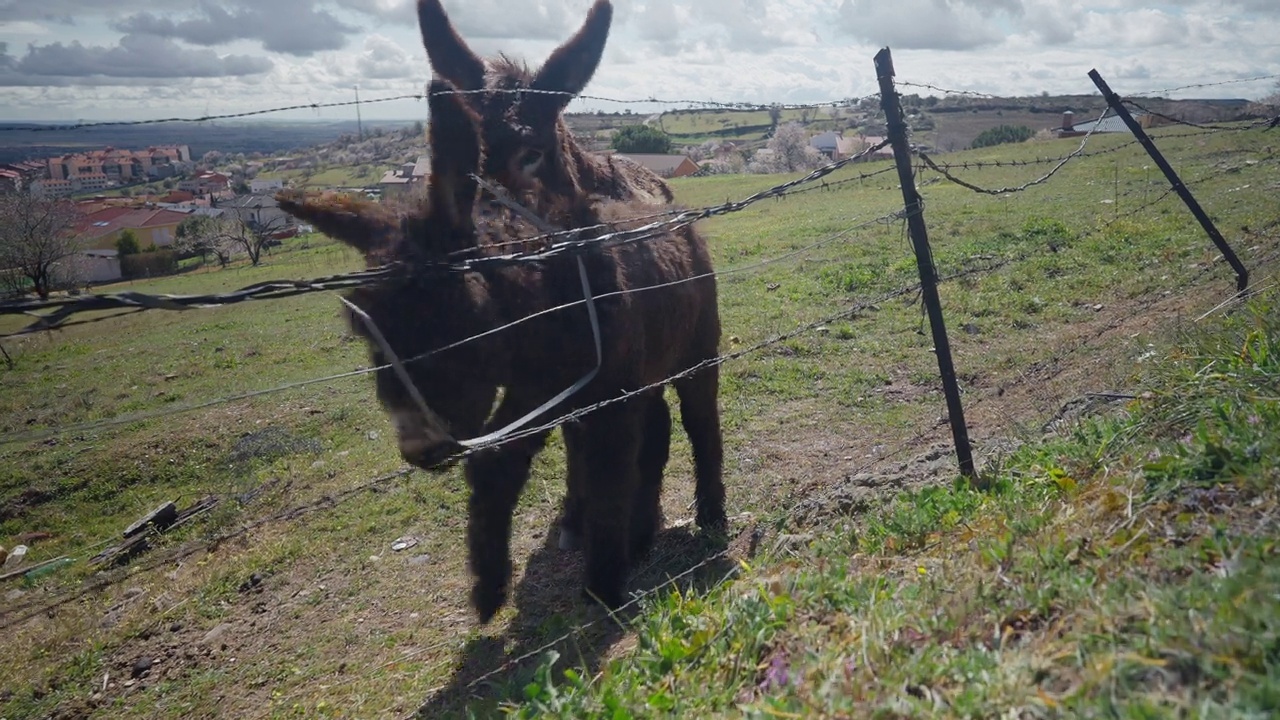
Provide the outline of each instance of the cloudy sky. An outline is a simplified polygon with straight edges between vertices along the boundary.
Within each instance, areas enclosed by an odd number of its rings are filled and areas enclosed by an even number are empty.
[[[1121,95],[1280,73],[1280,0],[664,0],[615,0],[615,22],[604,60],[587,93],[615,98],[686,98],[757,102],[819,102],[875,92],[872,56],[884,44],[893,49],[899,79],[996,94],[1081,93],[1094,91],[1085,73],[1095,66]],[[358,83],[362,100],[421,91],[429,74],[409,0],[0,0],[0,119],[61,121],[150,118],[240,112],[293,104],[350,100]],[[516,54],[536,64],[575,29],[592,0],[445,0],[455,23],[477,52]],[[1276,78],[1181,91],[1175,97],[1260,97],[1276,90]],[[416,118],[426,114],[422,103],[400,101],[363,107],[364,118]],[[286,118],[345,118],[355,115],[349,107],[280,115]],[[576,100],[574,109],[620,109],[628,106]]]

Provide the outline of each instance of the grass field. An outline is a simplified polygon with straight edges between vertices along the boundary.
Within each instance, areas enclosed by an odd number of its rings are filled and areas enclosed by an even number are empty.
[[[557,551],[549,530],[563,492],[563,454],[556,442],[540,456],[515,518],[513,600],[490,627],[478,627],[466,603],[465,490],[459,474],[402,473],[391,425],[376,404],[368,375],[346,376],[369,362],[327,293],[179,313],[146,312],[2,342],[15,364],[0,371],[0,545],[27,539],[30,563],[69,555],[76,561],[39,577],[0,584],[0,717],[489,717],[500,711],[531,717],[687,717],[1034,716],[1249,716],[1275,704],[1275,475],[1278,337],[1274,294],[1197,319],[1232,296],[1233,275],[1136,146],[1072,162],[1046,183],[1010,197],[983,197],[926,173],[921,182],[948,323],[976,453],[993,490],[979,494],[956,482],[932,344],[914,292],[915,264],[901,221],[875,222],[902,208],[892,172],[760,204],[701,224],[716,253],[726,353],[858,307],[863,309],[724,365],[722,391],[732,539],[721,557],[688,527],[692,469],[684,436],[676,432],[663,498],[669,527],[633,582],[642,606],[615,619],[577,602],[579,556]],[[1280,242],[1279,158],[1262,130],[1197,134],[1162,130],[1157,139],[1262,285],[1273,285]],[[128,285],[130,291],[189,293],[238,288],[261,280],[317,276],[359,267],[356,254],[316,236],[293,240],[262,264]],[[218,506],[119,568],[97,568],[85,560],[141,515],[168,499],[184,506],[212,494]],[[680,202],[694,207],[747,196],[782,177],[728,176],[674,181]],[[948,160],[1022,160],[1068,153],[1076,143],[1053,141],[949,155]],[[1049,169],[1044,165],[957,172],[984,186],[1021,185]],[[830,183],[883,167],[865,163],[826,179]],[[0,332],[13,332],[27,319],[1,317]],[[1101,136],[1089,148],[1103,151],[1124,141]],[[401,553],[390,548],[403,535],[419,542]]]

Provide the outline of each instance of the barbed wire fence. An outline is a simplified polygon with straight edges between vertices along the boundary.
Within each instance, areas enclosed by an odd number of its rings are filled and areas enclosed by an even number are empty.
[[[625,230],[602,226],[549,233],[512,242],[523,250],[489,257],[468,257],[466,252],[429,270],[433,272],[472,272],[505,264],[537,262],[620,243],[645,242],[702,219],[736,212],[762,200],[830,189],[892,172],[894,166],[828,182],[826,176],[890,144],[887,140],[857,156],[828,164],[804,177],[772,187],[738,201],[686,211],[669,211],[644,217],[648,224]],[[399,270],[390,266],[308,280],[259,283],[231,293],[190,296],[169,296],[123,293],[0,305],[0,313],[36,316],[33,324],[8,337],[112,319],[118,315],[74,321],[68,319],[82,313],[115,310],[130,313],[152,310],[184,310],[347,289],[380,282]],[[290,521],[319,510],[332,509],[372,489],[406,477],[412,470],[402,468],[340,492],[282,509],[207,540],[187,543],[130,566],[131,570],[108,571],[66,594],[8,605],[0,616],[0,631],[72,602],[124,580],[129,574],[161,567],[273,523]],[[1038,250],[1026,249],[1022,253],[941,276],[929,256],[933,277],[900,287],[712,359],[646,387],[559,416],[541,424],[464,451],[444,462],[450,462],[556,427],[709,366],[735,361],[839,321],[854,319],[876,304],[920,293],[923,282],[948,282],[990,273],[1033,256]],[[1074,152],[1059,157],[1013,162],[938,163],[930,154],[915,150],[914,183],[919,183],[925,168],[972,192],[993,196],[1013,195],[1050,182],[1066,165],[1085,157],[1119,152],[1137,144],[1138,140],[1086,154],[1085,149],[1094,131],[1089,131]],[[324,376],[165,410],[13,434],[0,438],[0,444],[29,443],[64,434],[93,432],[117,425],[162,418],[314,384],[370,374],[387,368],[383,366]],[[717,271],[715,277],[753,271],[799,257],[871,227],[922,221],[923,201],[914,209],[909,201],[905,209],[886,212],[792,251],[765,260]],[[1049,172],[1021,185],[987,188],[958,176],[957,171],[1053,164]],[[604,621],[600,619],[575,626],[558,638],[515,656],[467,683],[471,690]],[[351,103],[314,104],[206,117],[47,127],[51,129],[89,128],[104,125],[186,122],[248,116],[290,109],[355,105]],[[727,556],[724,549],[663,582],[636,594],[627,606],[634,606]],[[835,104],[789,106],[646,99],[619,102],[683,104],[741,110],[831,106]],[[544,314],[561,311],[587,302],[583,300],[552,308],[406,361],[413,362]],[[945,425],[945,416],[893,449],[888,456],[906,451]],[[1242,125],[1190,124],[1201,132],[1236,132],[1263,127],[1267,120]],[[995,97],[972,91],[955,91],[928,84],[898,81],[898,85],[980,97]],[[1134,218],[1176,192],[1172,186],[1161,195],[1124,214]],[[1232,171],[1226,168],[1185,182],[1189,186],[1208,182]],[[1149,311],[1150,305],[1140,305],[1113,324]],[[976,402],[992,403],[999,395],[989,391]],[[380,100],[423,99],[422,95],[405,95]],[[1087,342],[1064,349],[1065,353],[1080,352]],[[605,231],[589,239],[581,236],[587,231]],[[659,289],[643,287],[614,294]],[[738,571],[736,566],[723,577],[725,581]],[[1125,191],[1128,196],[1147,188]],[[1209,265],[1199,275],[1214,271]]]

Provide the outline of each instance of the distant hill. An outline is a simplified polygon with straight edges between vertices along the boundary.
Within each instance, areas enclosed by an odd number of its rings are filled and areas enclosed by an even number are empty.
[[[358,124],[353,121],[308,121],[292,122],[262,121],[222,121],[199,123],[187,122],[85,127],[77,129],[35,130],[26,128],[48,126],[31,123],[0,123],[0,162],[11,162],[24,159],[49,157],[87,149],[107,146],[139,149],[154,145],[189,144],[195,159],[214,149],[226,154],[257,153],[270,154],[309,147],[331,141],[346,133],[355,134]],[[380,121],[365,124],[366,131],[376,127],[400,129],[412,121]]]

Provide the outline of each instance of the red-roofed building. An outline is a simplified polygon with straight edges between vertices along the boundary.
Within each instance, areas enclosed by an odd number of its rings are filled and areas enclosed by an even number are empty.
[[[173,190],[158,199],[158,202],[170,204],[189,203],[195,200],[195,195],[189,191],[181,190]]]
[[[112,249],[123,231],[132,230],[142,248],[154,245],[164,247],[172,244],[176,236],[177,226],[190,214],[167,209],[111,207],[83,216],[75,228],[76,234],[84,243],[85,249]]]
[[[17,171],[4,168],[0,168],[0,192],[16,192],[22,190],[25,186],[22,175]]]
[[[193,177],[179,182],[178,189],[199,196],[230,192],[230,178],[222,173],[206,171],[200,173]]]

